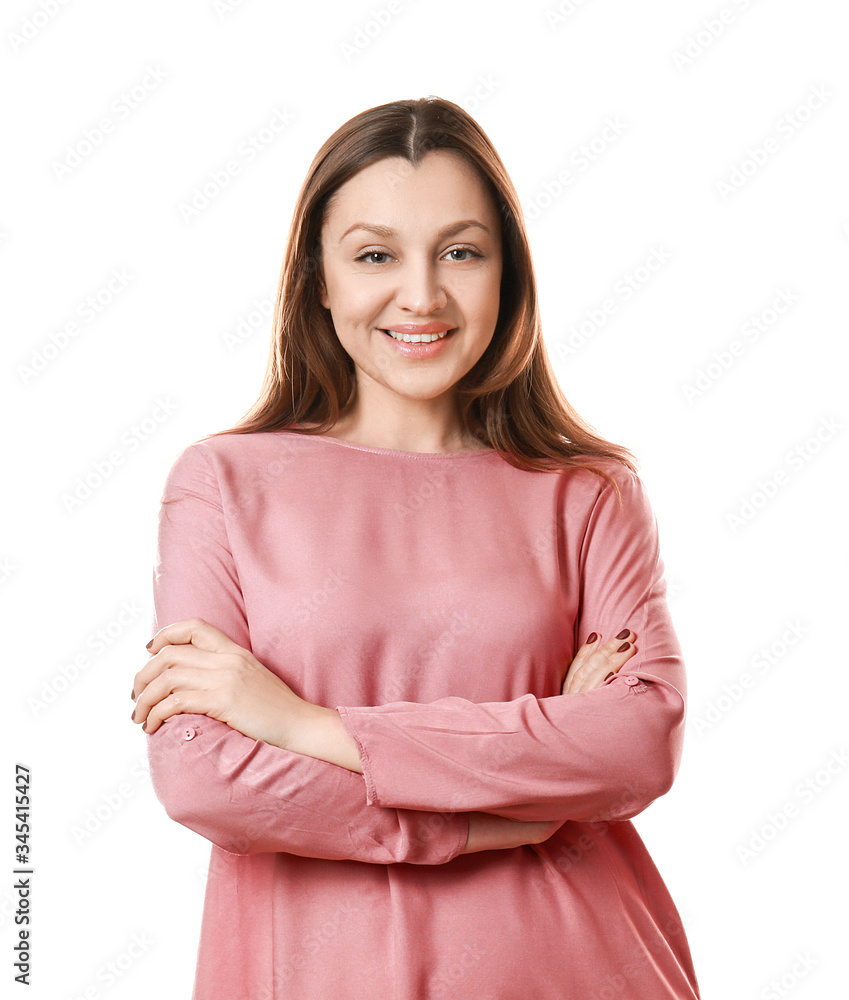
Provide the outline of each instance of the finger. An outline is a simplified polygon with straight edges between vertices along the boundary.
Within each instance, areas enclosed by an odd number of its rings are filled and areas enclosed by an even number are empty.
[[[149,681],[140,693],[131,715],[131,720],[135,723],[144,723],[153,707],[162,700],[170,696],[177,690],[188,690],[192,682],[188,673],[184,667],[175,667]],[[195,673],[193,682],[198,683],[199,679]]]
[[[561,679],[561,693],[567,693],[567,688],[575,683],[575,679],[579,676],[584,669],[591,654],[600,647],[601,635],[594,630],[578,649],[573,658],[566,666],[565,671]]]
[[[610,652],[616,651],[625,643],[633,643],[637,635],[628,628],[624,628],[607,642],[602,648]]]
[[[170,695],[155,705],[151,710],[142,726],[143,731],[148,735],[153,734],[167,719],[180,714],[207,714],[198,707],[201,703],[201,698],[196,697],[197,692],[178,692]]]
[[[583,644],[579,647],[571,661],[566,665],[563,680],[564,682],[569,672],[577,672],[590,654],[593,651],[598,648],[601,641],[601,637],[598,633],[594,631],[588,637]]]
[[[210,669],[211,665],[208,652],[191,645],[166,645],[158,653],[151,657],[145,665],[135,676],[133,683],[133,695],[138,705],[143,697],[146,689],[153,681],[179,667],[193,667]]]
[[[586,689],[585,678],[593,660],[603,649],[608,656],[621,644],[621,640],[614,638],[603,644],[601,643],[602,636],[594,630],[588,637],[585,643],[580,647],[572,661],[569,665],[562,681],[561,689],[563,694],[576,693],[580,690]],[[631,636],[630,630],[625,630]]]
[[[614,637],[596,650],[598,655],[611,657],[618,653],[625,653],[630,650],[632,656],[634,651],[634,641],[636,637],[636,633],[626,628],[621,631]],[[618,666],[623,665],[619,662]],[[608,674],[603,680],[607,679]]]
[[[576,671],[580,669],[580,665],[596,652],[603,649],[607,652],[612,652],[622,645],[623,641],[633,641],[636,636],[629,628],[625,628],[605,643],[601,644],[601,635],[593,631],[582,646],[578,650],[569,667],[575,666]]]
[[[570,673],[564,684],[563,694],[573,694],[592,689],[601,685],[611,673],[617,672],[636,652],[635,644],[617,637],[592,651],[574,674]]]
[[[636,654],[637,648],[635,644],[631,643],[626,643],[624,649],[620,647],[614,652],[610,654],[607,666],[609,669],[602,679],[602,683],[606,682],[609,678],[615,676],[629,659]],[[605,669],[601,666],[600,669]]]
[[[611,677],[616,675],[630,658],[636,654],[637,646],[628,642],[625,649],[619,647],[613,652],[602,654],[600,650],[599,657],[592,665],[590,670],[583,675],[581,682],[583,690],[591,690],[602,685]]]
[[[154,718],[160,721],[167,716],[162,716],[160,706],[165,703],[172,708],[169,714],[175,714],[175,706],[181,706],[178,711],[205,714],[216,709],[214,694],[208,683],[209,673],[201,669],[181,667],[177,667],[153,680],[141,694],[131,716],[133,722],[142,725],[147,733],[151,730],[144,724]]]
[[[200,617],[176,622],[164,627],[157,632],[147,645],[150,654],[155,655],[166,645],[190,644],[212,652],[232,652],[242,649],[223,632]]]
[[[599,651],[607,653],[611,658],[611,665],[614,668],[608,672],[603,678],[602,683],[605,683],[609,678],[614,676],[629,658],[636,653],[636,648],[634,644],[635,633],[628,629],[619,633],[614,639],[610,640],[604,649]],[[613,658],[616,654],[623,654],[623,658],[620,663],[615,662]],[[622,640],[621,644],[614,646]]]

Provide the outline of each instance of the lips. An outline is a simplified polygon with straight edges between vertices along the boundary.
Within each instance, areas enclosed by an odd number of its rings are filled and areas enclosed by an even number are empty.
[[[400,324],[387,328],[382,328],[386,331],[391,331],[396,333],[413,335],[418,334],[430,334],[446,332],[452,330],[449,324],[436,321],[422,324],[412,323]]]
[[[447,339],[454,331],[455,329],[427,331],[421,329],[398,331],[393,328],[381,330],[387,335],[391,337],[397,342],[413,344],[438,342]],[[422,341],[422,337],[427,338]]]

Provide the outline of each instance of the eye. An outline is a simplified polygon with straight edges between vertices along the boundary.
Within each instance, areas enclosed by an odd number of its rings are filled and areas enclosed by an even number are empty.
[[[482,254],[470,247],[456,247],[446,252],[446,256],[450,255],[450,259],[458,263],[464,263],[475,258],[482,258]],[[391,258],[391,254],[385,251],[366,251],[354,258],[355,262],[363,262],[367,264],[380,265],[386,262],[386,259]]]
[[[453,260],[457,262],[465,262],[473,258],[479,258],[483,255],[469,247],[457,247],[448,251],[448,254],[454,255],[455,254],[468,254],[472,256],[465,258],[452,257]]]
[[[355,258],[356,262],[364,261],[367,263],[380,264],[384,261],[368,259],[370,258],[381,257],[389,257],[388,253],[381,251],[368,251]]]

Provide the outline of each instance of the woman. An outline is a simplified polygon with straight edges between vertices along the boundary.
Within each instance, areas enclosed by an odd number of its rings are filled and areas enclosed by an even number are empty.
[[[686,691],[681,651],[669,616],[655,517],[628,451],[595,435],[562,398],[540,332],[532,261],[516,192],[487,136],[458,105],[431,97],[374,107],[343,125],[318,151],[299,196],[277,296],[274,342],[260,399],[238,426],[185,447],[168,473],[160,515],[150,659],[133,680],[134,720],[145,725],[154,788],[169,816],[213,842],[193,997],[197,1000],[475,997],[479,1000],[699,997],[681,917],[630,819],[670,788],[680,763]]]

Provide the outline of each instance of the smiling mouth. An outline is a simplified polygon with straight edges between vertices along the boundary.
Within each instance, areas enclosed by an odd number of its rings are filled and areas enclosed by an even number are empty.
[[[430,334],[416,334],[400,333],[388,330],[381,331],[394,339],[407,343],[430,343],[442,339],[454,333],[456,328],[448,331]]]

